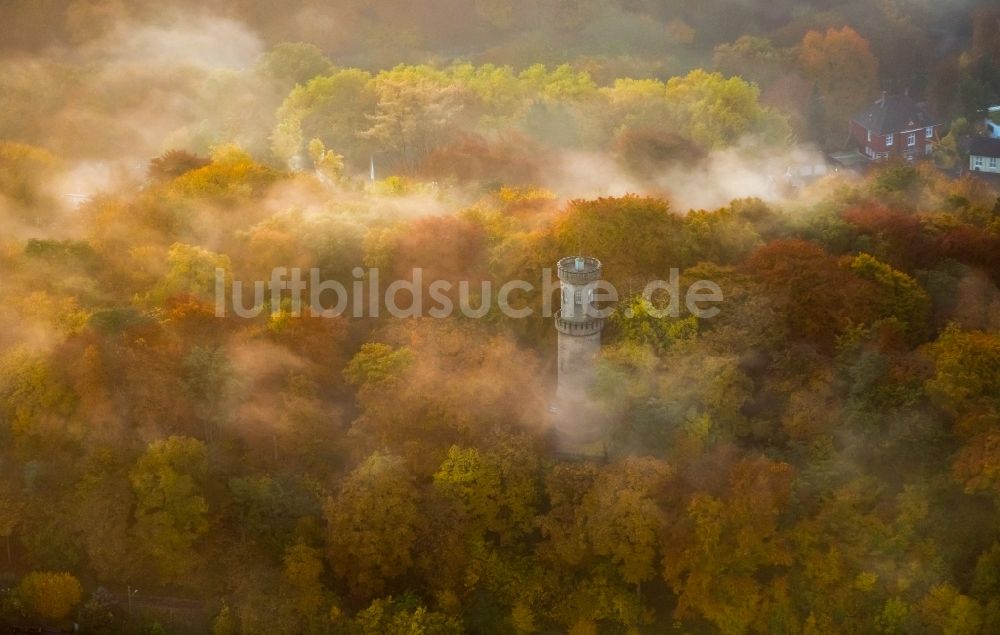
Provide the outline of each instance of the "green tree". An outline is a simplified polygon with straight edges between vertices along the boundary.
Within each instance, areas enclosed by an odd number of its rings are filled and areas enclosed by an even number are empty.
[[[636,587],[637,594],[642,583],[651,579],[655,574],[660,555],[661,536],[664,529],[664,516],[661,506],[664,489],[672,476],[672,469],[661,461],[651,458],[629,458],[611,469],[601,470],[591,489],[581,502],[581,510],[585,515],[589,539],[596,554],[610,559],[625,582]]]
[[[498,447],[483,451],[472,448],[451,447],[445,460],[434,477],[434,486],[444,496],[453,501],[463,510],[469,531],[480,538],[487,532],[507,544],[516,543],[532,530],[539,496],[537,478],[537,460],[523,439],[514,438],[503,442]]]
[[[303,133],[300,119],[296,116],[287,116],[279,121],[271,136],[271,150],[276,157],[282,160],[290,170],[300,169],[300,157],[303,141]]]
[[[378,102],[375,114],[370,118],[371,127],[358,133],[361,137],[372,139],[382,148],[392,152],[404,172],[412,172],[436,148],[445,142],[454,128],[455,117],[462,108],[458,87],[432,77],[418,67],[398,67],[391,71],[380,73],[374,81]]]
[[[601,259],[608,279],[621,292],[633,285],[638,292],[653,276],[661,276],[673,266],[681,248],[679,236],[683,221],[680,216],[672,212],[667,202],[657,198],[628,195],[623,197],[573,201],[565,212],[556,220],[552,233],[561,253],[589,253]]]
[[[272,135],[272,148],[278,157],[287,160],[300,152],[302,140],[318,138],[328,147],[335,148],[357,162],[363,160],[367,164],[369,146],[359,142],[357,133],[370,127],[365,114],[373,112],[376,106],[376,94],[370,73],[356,69],[338,69],[326,75],[318,76],[301,85],[296,86],[288,95],[276,113],[277,125]]]
[[[63,382],[49,361],[42,356],[19,347],[15,347],[0,357],[0,411],[4,414],[5,424],[14,439],[20,443],[44,445],[65,438],[67,418],[74,412],[78,401],[77,397]]]
[[[168,271],[147,296],[148,301],[155,304],[161,304],[170,296],[189,294],[209,299],[214,297],[216,282],[216,269],[220,268],[228,272],[232,271],[229,257],[194,245],[176,243],[171,245],[166,256]]]
[[[417,602],[414,597],[405,596],[395,600],[391,597],[376,600],[366,608],[358,613],[352,622],[356,631],[362,635],[409,635],[417,633],[424,635],[457,635],[465,631],[457,618],[429,610]]]
[[[556,465],[545,478],[550,510],[537,521],[544,539],[538,548],[538,557],[548,570],[559,573],[536,582],[551,593],[549,614],[569,630],[591,628],[602,622],[613,623],[618,628],[637,629],[651,620],[652,611],[642,605],[642,584],[655,576],[662,551],[662,536],[667,520],[665,506],[672,470],[662,461],[648,458],[633,458],[601,468],[589,463]]]
[[[128,533],[135,505],[135,493],[129,484],[127,464],[108,449],[99,449],[89,460],[75,489],[74,498],[76,505],[73,517],[73,526],[91,565],[101,580],[116,581],[134,571],[134,551],[136,547]]]
[[[283,572],[285,579],[291,587],[298,614],[305,621],[312,624],[316,631],[321,631],[320,623],[324,620],[324,610],[330,602],[321,580],[324,570],[322,551],[301,542],[290,546],[286,549],[283,559]]]
[[[759,103],[759,87],[738,77],[725,78],[719,73],[709,73],[696,68],[684,77],[672,77],[666,84],[665,95],[669,108],[666,124],[677,130],[682,130],[693,142],[706,149],[716,149],[732,145],[746,137],[755,136],[767,143],[782,143],[787,139],[789,132],[788,123],[784,117]]]
[[[961,117],[954,120],[949,127],[949,132],[941,140],[935,148],[934,158],[935,162],[939,167],[950,170],[956,168],[962,160],[962,156],[959,151],[959,146],[958,142],[961,137],[969,132],[969,124],[967,119]]]
[[[710,621],[723,633],[746,633],[756,624],[766,624],[773,616],[766,616],[767,611],[780,611],[782,587],[788,583],[782,579],[793,560],[788,540],[779,523],[790,501],[793,471],[790,465],[761,458],[741,460],[730,469],[727,490],[723,498],[696,492],[688,504],[685,517],[668,533],[664,546],[664,575],[678,596],[676,616],[699,615]],[[759,625],[752,630],[762,631]]]
[[[338,154],[332,150],[327,150],[321,139],[315,138],[310,141],[308,148],[310,157],[317,173],[326,181],[332,183],[336,183],[341,179],[344,169],[343,156]]]
[[[327,74],[333,69],[333,65],[323,52],[314,44],[303,42],[285,42],[276,45],[258,60],[257,71],[275,84],[283,94],[298,84],[304,84],[314,77]]]
[[[928,349],[935,364],[933,377],[927,382],[926,389],[937,404],[955,419],[956,431],[965,438],[993,430],[1000,420],[1000,339],[996,334],[979,331],[964,331],[950,325]]]
[[[1000,417],[1000,337],[980,331],[963,332],[951,324],[928,349],[935,366],[934,376],[926,382],[926,390],[936,404],[953,418],[955,434],[964,442],[953,460],[953,473],[956,479],[964,485],[966,492],[990,491],[1000,496],[1000,433],[996,430]]]
[[[244,542],[252,542],[278,556],[294,536],[296,521],[314,511],[307,494],[287,479],[261,474],[242,477],[234,477],[229,480],[229,493],[234,506],[234,513],[240,540]]]
[[[198,417],[202,420],[204,440],[209,441],[213,438],[215,430],[227,420],[231,407],[229,402],[235,385],[234,372],[225,351],[220,348],[195,346],[182,361],[185,383],[188,393],[195,405]]]
[[[360,599],[375,597],[384,591],[392,581],[406,574],[413,561],[413,550],[419,519],[418,490],[403,461],[397,457],[373,453],[346,478],[337,495],[328,499],[324,511],[327,522],[327,555],[335,573],[346,583],[352,595]]]
[[[850,269],[856,274],[875,283],[879,292],[878,308],[881,318],[893,318],[902,324],[906,335],[913,342],[919,342],[927,335],[930,306],[930,299],[927,293],[913,278],[866,253],[861,253],[851,261]]]
[[[714,49],[713,65],[716,70],[728,76],[738,76],[763,86],[787,71],[791,61],[788,51],[776,47],[769,39],[751,35],[744,35],[732,42],[719,45]]]
[[[933,587],[921,600],[919,606],[920,613],[924,623],[936,631],[951,635],[974,635],[983,632],[983,610],[981,605],[974,599],[959,592],[950,584],[945,583]]]
[[[153,558],[163,579],[172,582],[180,582],[196,565],[198,556],[195,550],[195,543],[209,528],[207,502],[202,492],[207,470],[207,453],[203,442],[188,437],[173,436],[151,443],[131,471],[130,479],[136,498],[134,533],[146,552]]]
[[[660,353],[666,352],[675,342],[689,340],[698,334],[698,319],[693,316],[676,319],[667,319],[654,314],[656,307],[648,300],[644,299],[640,294],[619,304],[612,315],[611,322],[622,341],[632,345],[648,346]]]
[[[524,107],[530,90],[518,77],[509,66],[498,66],[491,64],[476,66],[469,64],[457,64],[448,68],[447,72],[454,81],[459,83],[477,99],[476,110],[481,113],[478,123],[479,129],[492,130],[501,130],[515,122]]]
[[[542,64],[534,64],[523,70],[518,76],[519,80],[542,98],[553,101],[582,101],[595,94],[597,87],[589,73],[574,69],[571,65],[565,64],[560,65],[550,71]]]
[[[748,217],[768,210],[760,199],[749,198],[735,200],[729,205],[713,211],[692,210],[683,219],[682,255],[679,265],[689,265],[704,261],[720,265],[735,264],[743,261],[750,252],[762,244],[762,239]]]
[[[408,348],[393,349],[390,345],[380,343],[368,343],[363,345],[344,370],[344,377],[349,383],[363,387],[367,386],[372,387],[397,380],[403,372],[411,366],[414,360],[414,353]]]

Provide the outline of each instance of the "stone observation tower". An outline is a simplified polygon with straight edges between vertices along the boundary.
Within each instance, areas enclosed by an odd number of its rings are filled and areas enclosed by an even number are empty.
[[[560,259],[556,266],[561,288],[561,307],[555,317],[555,326],[558,332],[558,382],[554,407],[556,439],[559,452],[576,455],[602,455],[604,451],[603,429],[600,423],[596,407],[590,396],[595,377],[595,363],[600,350],[604,319],[597,316],[597,308],[594,302],[596,286],[602,275],[602,266],[600,260],[591,257],[577,256]]]

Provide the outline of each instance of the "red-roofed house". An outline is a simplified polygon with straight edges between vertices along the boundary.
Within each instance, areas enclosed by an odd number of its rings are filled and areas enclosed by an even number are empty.
[[[889,96],[884,93],[870,108],[853,118],[850,125],[851,134],[860,152],[875,161],[896,157],[912,160],[931,154],[938,139],[938,131],[943,124],[930,115],[925,108],[906,95]]]

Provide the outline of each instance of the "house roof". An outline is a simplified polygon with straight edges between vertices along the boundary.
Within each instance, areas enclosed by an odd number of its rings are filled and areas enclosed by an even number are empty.
[[[849,168],[866,164],[870,161],[869,158],[862,154],[856,149],[828,154],[830,160],[836,164],[844,167]]]
[[[1000,158],[1000,139],[976,136],[971,139],[969,145],[969,154],[975,156],[993,157]]]
[[[941,125],[941,123],[929,114],[925,108],[906,95],[884,95],[868,109],[855,117],[854,121],[873,133],[881,135],[932,126]]]

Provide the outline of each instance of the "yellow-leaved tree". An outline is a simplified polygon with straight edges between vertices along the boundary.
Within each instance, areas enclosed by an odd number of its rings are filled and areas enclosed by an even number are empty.
[[[32,572],[25,576],[15,589],[15,593],[32,612],[46,619],[59,620],[64,618],[80,603],[82,596],[82,587],[79,581],[69,573],[61,572]]]

